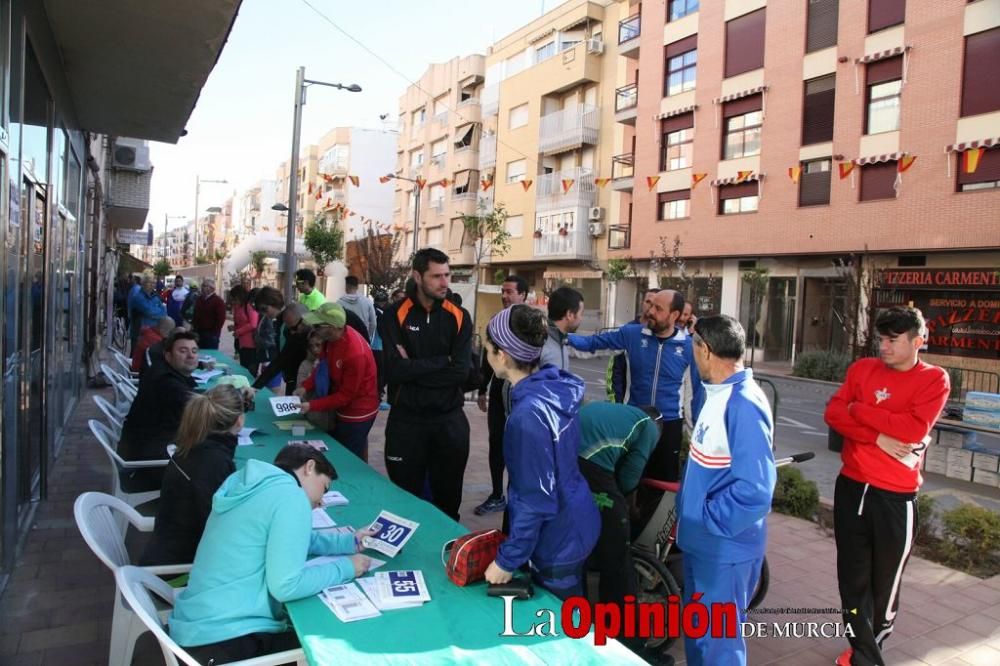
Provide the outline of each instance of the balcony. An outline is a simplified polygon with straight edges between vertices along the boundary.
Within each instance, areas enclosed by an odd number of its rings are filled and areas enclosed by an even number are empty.
[[[481,102],[482,117],[489,117],[497,115],[499,110],[499,84],[493,84],[485,86],[482,93]]]
[[[630,225],[614,225],[609,227],[608,234],[608,250],[614,250],[630,249]]]
[[[634,184],[634,153],[627,153],[614,156],[612,159],[612,186],[615,191],[632,191]]]
[[[596,188],[593,169],[578,167],[573,169],[538,176],[536,200],[536,206],[539,211],[570,208],[589,208],[595,206],[596,196]],[[573,182],[568,192],[564,192],[563,180]]]
[[[634,126],[636,121],[637,113],[637,103],[638,91],[636,82],[616,89],[615,102],[615,121]]]
[[[585,145],[596,145],[598,141],[600,120],[599,107],[583,105],[575,108],[567,109],[546,115],[541,118],[539,134],[539,150],[544,155],[552,155],[579,148]]]
[[[497,145],[497,137],[494,133],[490,135],[484,135],[480,138],[479,151],[479,171],[485,171],[496,166]]]
[[[117,229],[141,229],[145,226],[150,204],[152,169],[141,171],[111,167],[106,171],[106,214],[110,226]]]
[[[593,241],[589,232],[588,207],[579,207],[571,210],[549,214],[539,212],[536,216],[534,235],[533,254],[536,259],[571,259],[588,261],[593,258]]]
[[[619,54],[627,57],[638,58],[641,27],[641,18],[639,14],[636,14],[620,21],[618,34]]]
[[[565,92],[583,84],[600,82],[602,73],[601,52],[590,44],[593,40],[582,40],[581,42],[538,64],[532,70],[535,79],[543,84],[541,94],[545,95]]]

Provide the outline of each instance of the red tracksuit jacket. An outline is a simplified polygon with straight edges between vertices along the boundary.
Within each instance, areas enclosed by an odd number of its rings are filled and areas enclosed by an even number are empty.
[[[338,419],[347,422],[364,422],[376,418],[379,407],[375,360],[367,341],[351,327],[345,326],[343,336],[335,342],[325,343],[324,354],[330,378],[330,394],[310,400],[310,411],[335,411]],[[315,388],[316,368],[313,372],[301,386],[311,393]]]

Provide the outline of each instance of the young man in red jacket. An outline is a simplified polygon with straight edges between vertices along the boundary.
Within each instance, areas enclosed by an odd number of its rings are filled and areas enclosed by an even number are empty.
[[[893,307],[880,314],[874,323],[879,335],[880,358],[862,358],[850,366],[843,384],[829,402],[824,416],[828,425],[844,437],[841,472],[835,484],[834,513],[838,579],[845,621],[854,629],[850,647],[837,659],[837,665],[865,666],[884,663],[880,649],[891,632],[898,607],[901,578],[916,535],[916,495],[922,481],[920,467],[930,431],[945,405],[950,389],[949,375],[942,369],[917,359],[926,335],[925,321],[919,310],[911,307]]]
[[[202,283],[201,294],[195,303],[192,325],[193,330],[199,337],[199,349],[218,349],[222,330],[226,323],[227,316],[225,302],[216,293],[215,279],[207,278]]]
[[[373,354],[367,340],[346,324],[346,312],[340,304],[324,303],[315,310],[304,315],[302,321],[315,327],[325,342],[324,351],[312,374],[295,393],[302,395],[309,391],[320,397],[301,404],[301,412],[304,416],[310,411],[336,411],[336,424],[330,436],[367,463],[368,435],[379,410],[376,367]]]

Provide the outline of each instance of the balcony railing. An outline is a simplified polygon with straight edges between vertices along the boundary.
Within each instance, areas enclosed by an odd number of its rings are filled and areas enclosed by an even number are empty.
[[[633,109],[637,106],[638,87],[636,83],[632,83],[616,89],[615,104],[615,113],[628,110]]]
[[[612,157],[612,187],[618,191],[632,191],[634,183],[634,157],[633,153],[627,153]]]
[[[479,151],[479,165],[480,171],[484,171],[496,165],[497,146],[497,137],[494,133],[490,135],[484,135],[480,138]]]
[[[533,251],[536,258],[555,257],[566,259],[591,260],[593,253],[593,241],[589,233],[588,208],[576,208],[569,211],[551,214],[541,212],[536,215],[534,235]]]
[[[596,188],[593,170],[588,168],[578,167],[572,169],[539,176],[537,185],[536,204],[538,210],[550,210],[564,208],[584,207],[589,208],[595,205],[596,197]],[[572,180],[567,192],[563,182]]]
[[[577,107],[555,112],[542,117],[539,132],[539,149],[544,154],[554,154],[578,148],[584,145],[596,145],[598,140],[600,120],[599,107],[584,105]]]
[[[639,37],[641,32],[641,18],[639,13],[619,21],[618,43],[623,44]]]
[[[626,249],[630,249],[630,225],[614,225],[609,227],[608,234],[608,248],[613,250]]]

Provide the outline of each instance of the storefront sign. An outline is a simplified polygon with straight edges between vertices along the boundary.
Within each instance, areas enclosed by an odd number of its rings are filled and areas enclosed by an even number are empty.
[[[1000,290],[1000,270],[983,268],[984,269],[943,269],[885,270],[881,271],[881,288],[941,289],[971,289]]]
[[[150,226],[145,230],[138,230],[118,229],[116,234],[118,244],[141,245],[151,246],[153,243],[153,236],[152,227]]]

